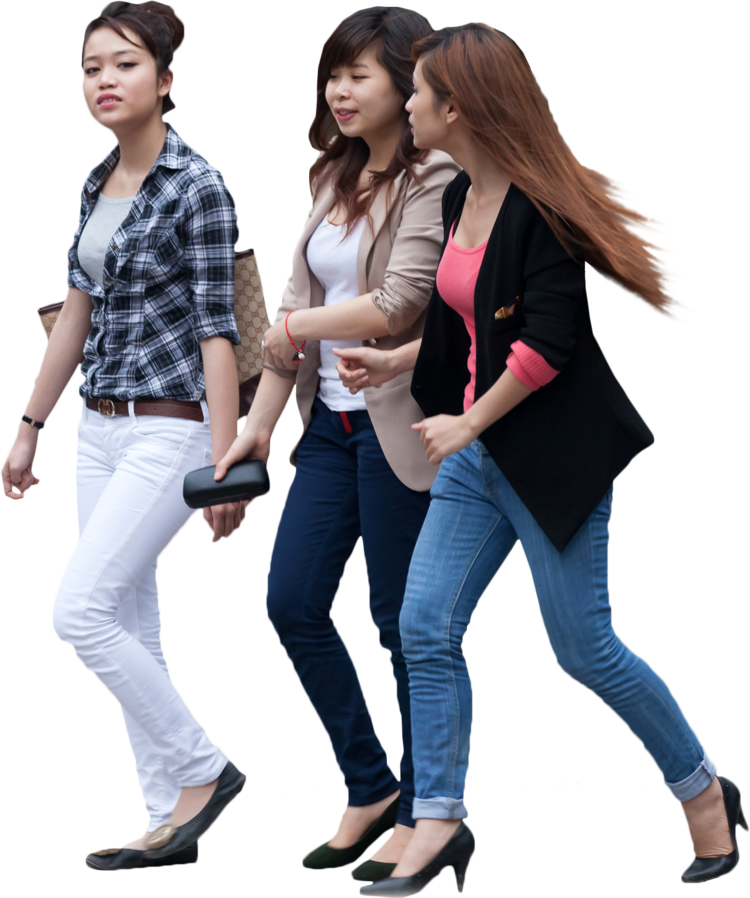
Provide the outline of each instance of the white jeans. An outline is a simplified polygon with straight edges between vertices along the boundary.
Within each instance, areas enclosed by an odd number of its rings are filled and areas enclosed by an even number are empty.
[[[160,624],[155,574],[157,557],[192,513],[182,499],[182,481],[187,472],[210,463],[211,438],[206,403],[203,422],[156,416],[135,416],[130,402],[130,416],[107,418],[84,407],[80,425],[77,481],[80,539],[61,584],[54,610],[54,626],[60,637],[71,643],[86,666],[95,672],[121,703],[150,819],[149,830],[168,822],[182,787],[203,785],[219,777],[227,758],[208,740],[171,683],[160,645]]]

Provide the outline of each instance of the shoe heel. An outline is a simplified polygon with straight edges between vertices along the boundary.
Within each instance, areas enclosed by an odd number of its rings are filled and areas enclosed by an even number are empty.
[[[740,826],[746,830],[749,828],[743,813],[741,806],[740,805],[738,816],[738,822]]]
[[[469,863],[469,857],[456,862],[453,866],[456,877],[457,889],[459,893],[462,893],[465,880],[466,871]]]
[[[455,859],[451,865],[453,873],[453,886],[459,894],[463,894],[466,890],[466,881],[469,876],[469,869],[474,858],[477,852],[477,841],[473,831],[464,820],[463,826],[470,835],[462,834],[464,843],[460,849],[457,845]]]

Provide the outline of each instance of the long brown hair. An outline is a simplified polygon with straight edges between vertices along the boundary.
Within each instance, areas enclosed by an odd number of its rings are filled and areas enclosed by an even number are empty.
[[[385,185],[389,187],[404,169],[411,178],[415,177],[414,166],[423,160],[426,152],[415,148],[405,109],[403,115],[403,132],[394,156],[384,171],[371,172],[370,187],[358,188],[358,179],[369,157],[369,148],[361,137],[349,138],[341,133],[325,98],[325,90],[332,70],[339,66],[351,64],[365,49],[372,48],[380,65],[386,69],[405,104],[413,92],[412,76],[415,64],[410,51],[413,43],[430,34],[432,29],[427,19],[416,12],[398,7],[374,7],[356,12],[343,20],[325,43],[318,68],[316,113],[309,132],[310,144],[322,153],[310,169],[310,185],[313,190],[323,175],[331,177],[337,205],[346,210],[348,234],[360,218],[369,213],[377,191]]]
[[[419,41],[413,49],[414,59],[422,59],[422,75],[440,100],[452,99],[470,132],[514,184],[533,202],[563,244],[570,250],[572,235],[589,264],[662,311],[671,301],[662,287],[662,276],[648,245],[625,225],[645,222],[644,216],[621,205],[612,195],[612,185],[606,177],[581,165],[563,139],[522,50],[506,35],[484,24],[473,24],[443,29]]]
[[[123,29],[128,28],[140,38],[144,46],[156,61],[157,75],[161,75],[169,69],[174,53],[184,38],[184,27],[171,6],[158,2],[131,3],[125,2],[111,2],[103,9],[101,15],[88,24],[85,32],[83,45],[84,49],[91,34],[102,27],[110,28],[127,41],[133,43]],[[162,114],[176,107],[168,92],[162,99]]]

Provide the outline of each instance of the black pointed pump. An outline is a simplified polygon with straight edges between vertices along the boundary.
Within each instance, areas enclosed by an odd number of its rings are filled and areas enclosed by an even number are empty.
[[[738,864],[739,856],[736,838],[736,828],[738,824],[747,830],[748,826],[742,811],[740,800],[740,793],[737,787],[728,779],[717,776],[722,788],[725,807],[733,846],[733,850],[730,854],[717,857],[705,858],[697,857],[682,876],[682,881],[688,883],[698,883],[717,878],[730,872]]]

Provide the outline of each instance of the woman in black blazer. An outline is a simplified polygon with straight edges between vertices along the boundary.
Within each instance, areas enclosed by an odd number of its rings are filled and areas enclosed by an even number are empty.
[[[463,801],[471,722],[471,687],[460,644],[476,603],[516,541],[520,540],[530,565],[545,625],[560,665],[609,704],[644,742],[686,813],[697,856],[682,880],[701,881],[728,873],[738,861],[735,826],[744,824],[737,787],[719,776],[663,681],[619,640],[612,629],[607,586],[607,530],[614,477],[654,439],[611,372],[592,333],[584,280],[585,260],[659,308],[667,303],[652,256],[623,222],[642,219],[610,198],[607,179],[580,166],[562,139],[522,52],[506,35],[480,24],[441,30],[416,45],[415,92],[408,105],[416,146],[445,150],[464,168],[443,196],[444,244],[421,346],[415,343],[386,354],[363,348],[343,351],[338,371],[351,390],[376,385],[414,366],[412,392],[427,417],[417,426],[429,460],[442,465],[432,490],[432,503],[412,559],[401,618],[401,635],[410,678],[416,797],[413,805],[416,831],[393,875],[360,890],[373,895],[413,895],[445,866],[454,866],[460,890],[473,845]]]

